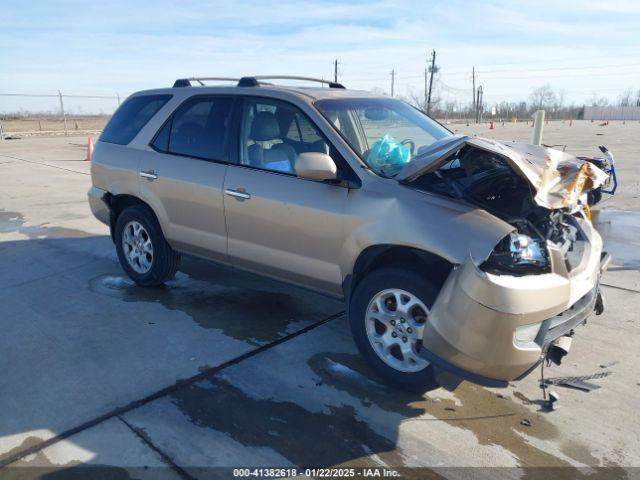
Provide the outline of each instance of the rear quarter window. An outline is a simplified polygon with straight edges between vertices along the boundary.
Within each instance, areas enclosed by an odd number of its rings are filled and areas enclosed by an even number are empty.
[[[111,119],[105,127],[99,139],[100,141],[122,145],[128,144],[157,112],[173,96],[169,95],[142,95],[127,99],[116,111]]]

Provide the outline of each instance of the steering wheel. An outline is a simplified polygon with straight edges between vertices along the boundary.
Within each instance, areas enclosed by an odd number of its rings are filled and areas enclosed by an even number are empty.
[[[414,155],[415,149],[415,143],[413,140],[409,139],[405,139],[400,142],[402,146],[403,145],[409,145],[411,155]]]

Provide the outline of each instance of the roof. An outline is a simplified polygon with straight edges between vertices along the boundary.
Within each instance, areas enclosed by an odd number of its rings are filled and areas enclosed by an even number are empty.
[[[138,92],[133,95],[142,94],[162,94],[183,92],[189,96],[193,94],[196,90],[200,93],[218,94],[222,93],[265,94],[273,94],[280,97],[283,93],[303,98],[307,101],[312,100],[363,97],[380,97],[381,95],[366,91],[358,90],[350,90],[338,83],[325,80],[306,77],[282,76],[257,76],[255,77],[244,77],[240,79],[225,77],[198,77],[176,80],[172,88],[157,89]],[[291,80],[318,83],[327,87],[274,84],[265,82],[265,80]],[[231,82],[231,85],[206,85],[204,81]]]
[[[131,96],[154,94],[169,94],[184,93],[185,97],[190,96],[195,93],[204,94],[219,94],[223,93],[228,94],[260,95],[280,97],[284,94],[297,97],[307,102],[316,100],[350,98],[387,98],[382,95],[368,91],[360,90],[321,88],[315,88],[281,85],[262,85],[258,87],[239,87],[231,85],[224,86],[197,86],[185,88],[166,88],[145,90],[136,92]]]

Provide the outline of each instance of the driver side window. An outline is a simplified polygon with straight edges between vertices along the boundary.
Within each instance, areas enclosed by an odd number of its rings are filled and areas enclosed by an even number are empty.
[[[330,153],[330,146],[322,134],[308,118],[294,107],[286,103],[274,100],[246,98],[244,102],[241,129],[240,164],[252,167],[287,174],[295,175],[295,164],[298,154],[306,152],[313,152]]]

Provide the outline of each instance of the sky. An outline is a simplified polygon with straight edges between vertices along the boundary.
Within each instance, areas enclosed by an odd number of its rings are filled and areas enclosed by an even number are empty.
[[[390,91],[392,69],[396,71],[395,92],[402,95],[424,92],[423,74],[430,51],[435,49],[443,100],[471,100],[471,70],[475,65],[478,85],[482,85],[486,103],[527,100],[533,88],[546,84],[564,94],[565,103],[583,104],[595,95],[613,100],[628,88],[640,89],[640,0],[583,0],[395,1],[245,0],[241,2],[197,0],[112,1],[94,2],[83,0],[17,1],[0,0],[0,93],[77,94],[123,96],[141,89],[170,86],[176,78],[188,76],[236,76],[264,74],[285,74],[332,78],[334,60],[339,59],[339,80],[349,88]],[[57,98],[0,97],[0,112],[19,108],[50,110],[57,108]],[[69,99],[70,109],[110,109],[116,100]]]

